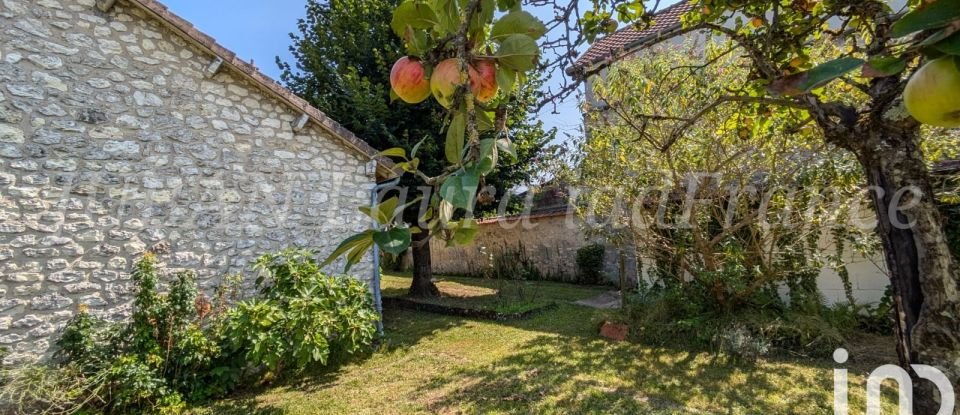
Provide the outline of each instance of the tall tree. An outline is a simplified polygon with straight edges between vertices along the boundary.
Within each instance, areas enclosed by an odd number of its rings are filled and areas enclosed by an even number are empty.
[[[427,175],[438,175],[444,171],[445,154],[443,133],[445,109],[432,99],[413,106],[391,98],[390,73],[394,63],[406,54],[404,43],[391,27],[394,9],[400,4],[401,0],[307,0],[305,17],[298,22],[299,34],[291,34],[293,63],[277,61],[282,71],[281,79],[286,86],[380,150],[395,148],[411,149],[418,145],[419,171]],[[543,83],[533,76],[512,104],[510,121],[516,128],[516,156],[501,165],[499,174],[488,177],[486,184],[498,189],[498,195],[523,180],[540,150],[554,135],[544,130],[542,124],[530,117],[528,110],[538,97],[537,89]],[[435,296],[440,293],[432,282],[429,232],[413,233],[414,276],[410,291],[412,296]],[[403,213],[404,221],[413,226],[418,224],[421,213],[415,205]],[[422,183],[413,176],[404,176],[400,185],[415,188]]]

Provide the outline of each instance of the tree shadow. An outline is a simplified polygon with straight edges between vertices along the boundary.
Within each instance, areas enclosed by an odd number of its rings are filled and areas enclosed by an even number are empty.
[[[832,413],[832,368],[825,362],[796,361],[791,359],[769,360],[759,365],[730,360],[715,354],[666,348],[652,349],[628,343],[612,343],[596,339],[549,336],[540,336],[519,347],[515,353],[487,367],[462,369],[452,374],[435,378],[421,389],[421,393],[428,398],[428,409],[435,413],[575,413],[579,414],[644,413],[662,414],[687,413],[757,413],[761,414]],[[791,368],[797,364],[814,369],[799,373]]]
[[[377,354],[390,354],[401,353],[415,346],[424,339],[435,336],[466,323],[463,318],[429,314],[430,318],[423,318],[424,314],[410,311],[385,309],[384,314],[384,336],[373,350],[364,353],[331,359],[331,365],[307,370],[255,386],[248,387],[237,391],[227,398],[207,406],[204,410],[197,410],[197,414],[237,414],[272,415],[285,413],[282,403],[266,402],[256,399],[268,392],[282,392],[286,390],[293,390],[307,393],[320,391],[338,386],[341,376],[347,373],[357,365]]]

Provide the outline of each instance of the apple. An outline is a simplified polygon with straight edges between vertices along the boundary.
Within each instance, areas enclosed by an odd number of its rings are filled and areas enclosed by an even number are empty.
[[[461,83],[460,79],[459,64],[457,58],[450,58],[441,62],[435,67],[430,80],[430,89],[434,97],[443,107],[448,108],[452,106],[455,93],[457,88]]]
[[[422,102],[430,96],[431,91],[429,82],[426,78],[426,72],[422,64],[418,59],[410,57],[401,57],[394,65],[390,74],[390,80],[391,86],[398,97],[406,103],[415,104]]]
[[[960,128],[960,69],[954,57],[946,57],[929,62],[918,71],[908,83],[904,92],[904,99],[907,110],[916,120],[928,125],[951,128]]]
[[[496,76],[496,64],[491,60],[483,59],[472,62],[474,63],[469,67],[470,88],[476,100],[482,103],[488,102],[496,96],[498,88]]]

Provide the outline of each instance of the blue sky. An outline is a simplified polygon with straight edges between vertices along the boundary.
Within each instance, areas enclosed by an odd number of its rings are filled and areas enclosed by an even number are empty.
[[[171,10],[189,21],[200,30],[217,39],[219,43],[232,50],[240,57],[246,60],[254,60],[257,66],[267,75],[279,80],[279,71],[275,61],[278,56],[283,60],[288,62],[293,59],[287,50],[291,43],[289,33],[297,31],[296,21],[304,15],[305,0],[162,0]],[[553,114],[553,107],[546,108],[539,116],[548,127],[557,127],[560,133],[558,137],[564,139],[564,133],[577,135],[583,120],[578,109],[576,97],[572,96],[556,108],[559,114]],[[541,19],[545,21],[551,20],[552,16],[542,14]],[[531,10],[536,13],[545,14],[546,10]],[[589,1],[582,0],[584,7],[588,7]],[[672,4],[675,0],[665,2]]]

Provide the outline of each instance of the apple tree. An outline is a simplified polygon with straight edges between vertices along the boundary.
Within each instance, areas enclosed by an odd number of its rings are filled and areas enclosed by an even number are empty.
[[[417,170],[429,176],[442,174],[447,164],[442,138],[446,109],[434,100],[424,99],[431,94],[429,88],[414,92],[427,95],[411,97],[405,87],[420,85],[425,80],[420,57],[408,56],[402,31],[394,31],[394,10],[404,0],[307,0],[305,17],[298,22],[298,33],[292,35],[291,62],[281,63],[282,80],[286,86],[380,150],[398,147],[410,149],[423,140],[417,151]],[[535,73],[507,101],[509,127],[518,157],[510,157],[485,179],[487,189],[497,189],[495,197],[520,182],[535,166],[534,160],[540,155],[543,147],[554,135],[531,117],[528,109],[536,103],[536,97],[543,82]],[[417,296],[437,295],[438,291],[432,282],[429,232],[418,232],[411,244],[414,271],[409,294]],[[417,177],[406,175],[397,187],[414,190],[408,194],[418,193],[421,182]],[[417,224],[419,205],[405,209],[401,218],[405,223]],[[391,75],[405,77],[394,81],[400,88],[391,89]],[[486,94],[495,93],[497,89],[485,87]],[[409,105],[400,96],[418,103]],[[492,132],[484,132],[483,137],[494,136]],[[480,205],[486,210],[496,204]],[[386,198],[397,191],[385,191]],[[490,66],[482,63],[478,67],[486,69]]]
[[[545,25],[521,7],[520,0],[405,0],[394,9],[391,25],[395,33],[403,40],[408,55],[396,61],[390,71],[390,87],[395,97],[411,105],[433,100],[446,110],[446,114],[440,134],[445,166],[438,174],[431,174],[422,168],[422,148],[435,144],[425,139],[410,148],[398,147],[383,151],[382,155],[393,158],[398,168],[434,190],[403,205],[396,197],[362,211],[382,225],[381,230],[369,230],[348,238],[328,257],[327,262],[346,255],[347,268],[358,262],[375,243],[387,253],[399,253],[409,247],[415,236],[424,234],[456,244],[469,243],[478,230],[472,213],[478,197],[489,197],[480,192],[504,155],[516,157],[516,146],[508,129],[508,110],[515,101],[517,92],[537,67],[540,53],[537,41],[547,32]],[[402,220],[402,214],[407,208],[418,205],[420,214],[412,226]]]

